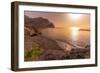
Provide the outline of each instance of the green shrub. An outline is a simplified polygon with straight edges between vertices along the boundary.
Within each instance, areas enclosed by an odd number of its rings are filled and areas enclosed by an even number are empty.
[[[29,60],[27,61],[32,60],[38,60],[39,58],[39,57],[44,50],[44,49],[39,47],[35,47],[33,48],[29,51],[25,52],[25,57],[26,61]]]

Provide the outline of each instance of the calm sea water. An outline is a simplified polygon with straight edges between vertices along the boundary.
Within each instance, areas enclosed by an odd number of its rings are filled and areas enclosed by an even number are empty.
[[[49,29],[44,29],[42,32],[43,35],[52,39],[57,39],[65,41],[69,41],[72,42],[72,43],[83,47],[87,45],[90,45],[90,31],[76,31],[68,29],[62,28],[63,29],[51,28],[47,28]]]

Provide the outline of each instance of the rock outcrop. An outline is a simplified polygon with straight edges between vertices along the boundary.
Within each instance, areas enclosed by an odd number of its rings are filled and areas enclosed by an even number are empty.
[[[26,15],[24,20],[25,26],[25,28],[24,28],[26,32],[24,33],[29,34],[32,36],[38,35],[39,34],[43,34],[40,32],[44,29],[49,28],[54,28],[54,24],[47,19],[45,18],[40,17],[34,18],[30,18],[27,16]]]

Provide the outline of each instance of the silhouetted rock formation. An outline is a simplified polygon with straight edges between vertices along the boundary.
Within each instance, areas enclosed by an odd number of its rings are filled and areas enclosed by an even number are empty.
[[[26,16],[25,17],[25,21],[24,19],[25,25],[26,27],[39,28],[54,28],[54,24],[47,19],[45,18],[40,17],[34,18],[30,18]]]
[[[24,17],[25,19],[24,18],[25,28],[28,28],[31,30],[28,30],[31,36],[35,36],[42,33],[41,32],[41,31],[46,28],[54,28],[54,24],[47,19],[40,17],[34,18],[30,18],[27,16]],[[27,30],[28,29],[26,29],[26,30]]]

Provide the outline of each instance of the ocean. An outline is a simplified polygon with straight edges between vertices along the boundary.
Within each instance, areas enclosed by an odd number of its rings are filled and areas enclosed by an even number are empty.
[[[76,30],[71,30],[68,28],[47,28],[45,29],[44,29],[41,31],[43,36],[45,36],[51,39],[55,39],[56,41],[56,39],[61,40],[67,42],[69,41],[70,42],[73,44],[83,47],[88,46],[86,45],[90,45],[90,31],[86,31]]]

